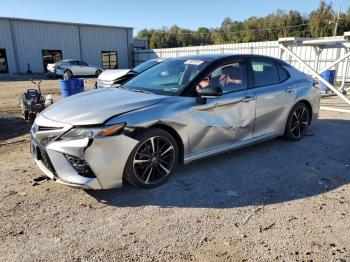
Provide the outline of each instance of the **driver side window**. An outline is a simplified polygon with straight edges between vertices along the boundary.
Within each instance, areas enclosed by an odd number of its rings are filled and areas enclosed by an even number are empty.
[[[220,87],[224,95],[225,94],[235,92],[247,89],[247,83],[246,66],[243,60],[227,64],[216,69],[201,81],[199,83],[196,88],[197,91],[210,87]]]

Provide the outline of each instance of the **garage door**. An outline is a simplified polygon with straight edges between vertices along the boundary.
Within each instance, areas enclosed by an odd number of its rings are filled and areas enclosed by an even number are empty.
[[[6,49],[0,49],[0,73],[5,74],[9,73],[8,68],[6,53]]]

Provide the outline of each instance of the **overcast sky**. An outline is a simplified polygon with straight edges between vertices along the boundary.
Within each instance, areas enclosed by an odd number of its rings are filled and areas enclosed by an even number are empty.
[[[235,20],[243,20],[253,16],[264,16],[279,9],[286,10],[298,10],[303,14],[307,14],[312,10],[317,8],[319,4],[319,0],[294,0],[290,1],[272,0],[179,0],[170,1],[162,0],[95,0],[32,0],[28,1],[14,0],[2,2],[0,9],[0,16],[38,19],[70,22],[91,23],[134,27],[134,34],[144,28],[160,28],[163,26],[169,27],[175,24],[181,27],[193,29],[203,26],[210,28],[219,27],[225,17],[229,17]],[[343,2],[344,10],[348,8],[349,4],[349,0],[333,0],[333,6],[337,9],[340,2]]]

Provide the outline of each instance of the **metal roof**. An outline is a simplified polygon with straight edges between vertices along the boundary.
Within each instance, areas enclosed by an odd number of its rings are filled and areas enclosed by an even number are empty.
[[[279,37],[278,42],[286,45],[305,46],[311,46],[329,48],[337,48],[350,44],[350,32],[345,32],[343,36],[339,36],[327,39],[321,38],[314,38],[296,37],[292,37],[280,38]]]
[[[105,28],[124,29],[133,29],[133,27],[120,26],[106,25],[93,24],[83,23],[68,22],[58,21],[41,20],[33,19],[22,18],[8,17],[0,17],[0,20],[6,20],[17,21],[30,22],[45,23],[56,24],[69,25],[84,26],[101,27]]]

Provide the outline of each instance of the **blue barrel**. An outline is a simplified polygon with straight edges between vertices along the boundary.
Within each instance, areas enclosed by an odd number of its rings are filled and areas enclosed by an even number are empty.
[[[59,81],[60,89],[62,97],[67,97],[84,91],[84,79],[80,78],[74,78],[76,79],[62,80]]]
[[[331,84],[334,85],[335,82],[336,70],[329,70],[325,71],[325,72],[320,75]],[[329,89],[324,83],[320,82],[320,88],[324,91],[330,90]]]

